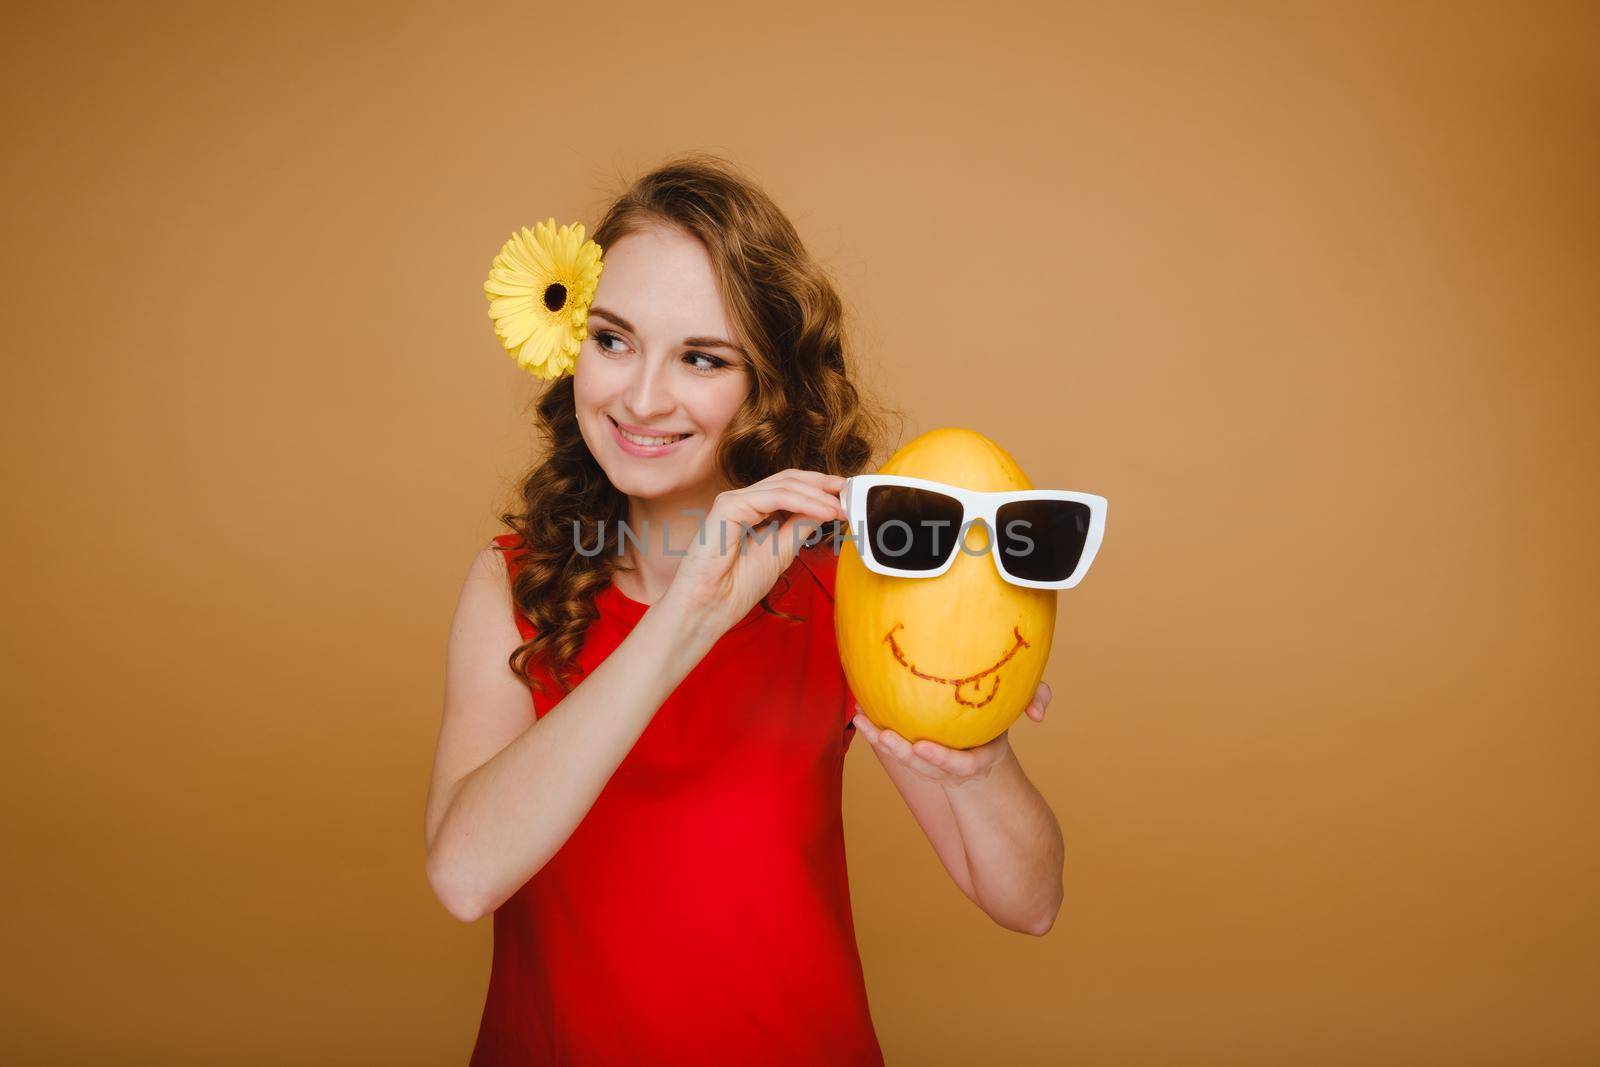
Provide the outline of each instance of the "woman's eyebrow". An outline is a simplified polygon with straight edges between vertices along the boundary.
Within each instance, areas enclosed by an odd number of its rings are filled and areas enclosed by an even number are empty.
[[[743,348],[725,339],[713,337],[690,337],[684,339],[681,344],[687,346],[710,347],[718,347],[727,348],[745,356]],[[588,313],[608,319],[616,325],[632,333],[638,333],[636,327],[615,312],[592,305]]]

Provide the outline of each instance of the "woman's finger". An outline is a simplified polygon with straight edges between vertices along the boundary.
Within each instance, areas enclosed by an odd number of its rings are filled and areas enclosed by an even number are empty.
[[[799,468],[789,468],[772,475],[768,478],[754,484],[759,485],[769,481],[796,481],[816,487],[835,496],[842,487],[845,480],[843,476]]]
[[[976,773],[980,768],[982,759],[972,751],[952,749],[924,739],[911,746],[911,751],[926,762],[954,777],[968,777]]]
[[[1042,722],[1052,695],[1050,688],[1046,684],[1041,682],[1038,687],[1034,696],[1025,710],[1027,717],[1036,722]]]
[[[764,488],[753,487],[732,491],[718,497],[718,505],[725,509],[724,517],[750,521],[764,519],[776,511],[785,510],[799,513],[825,521],[841,517],[842,510],[836,498],[816,489],[796,486],[775,486]],[[714,505],[713,514],[718,510]]]
[[[726,500],[721,499],[707,518],[707,527],[720,546],[731,547],[728,543],[746,535],[745,528],[758,531],[766,538],[771,533],[764,528],[769,521],[775,530],[780,523],[779,513],[800,517],[818,526],[838,517],[836,503],[830,505],[794,490],[763,490],[744,494],[741,498]]]
[[[945,778],[948,774],[940,767],[927,761],[914,751],[912,743],[894,731],[886,729],[879,734],[879,745],[884,748],[909,767],[930,778]]]
[[[818,495],[822,499],[826,499],[837,505],[843,479],[836,479],[832,476],[822,476],[828,480],[822,481],[804,476],[815,472],[786,471],[762,480],[735,492],[780,488],[795,490]]]
[[[852,720],[858,731],[871,744],[876,744],[881,731],[861,710],[859,704],[856,704],[856,713]]]

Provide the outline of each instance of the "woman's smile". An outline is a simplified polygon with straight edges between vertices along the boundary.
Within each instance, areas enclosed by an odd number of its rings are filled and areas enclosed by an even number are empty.
[[[658,432],[652,433],[645,432],[647,428],[621,424],[607,414],[608,423],[611,427],[614,439],[622,450],[628,454],[645,458],[662,456],[673,452],[680,443],[693,435],[689,433],[671,434]]]

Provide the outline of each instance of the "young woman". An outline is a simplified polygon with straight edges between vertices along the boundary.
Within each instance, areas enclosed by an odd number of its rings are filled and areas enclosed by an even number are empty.
[[[748,179],[722,160],[696,154],[648,173],[613,205],[594,234],[606,257],[576,369],[542,394],[537,415],[548,454],[526,479],[510,529],[471,562],[449,639],[444,713],[426,815],[429,880],[446,909],[466,922],[494,912],[494,961],[473,1064],[881,1065],[852,925],[841,817],[842,759],[855,730],[865,734],[956,884],[1002,926],[1038,934],[1048,930],[1061,903],[1062,839],[1054,815],[1020,769],[1005,737],[966,752],[903,739],[857,715],[833,642],[831,543],[801,548],[802,526],[840,520],[839,487],[874,458],[878,422],[864,411],[844,360],[841,302],[785,217]],[[1041,720],[1050,695],[1044,686],[1027,714]],[[768,535],[741,547],[741,522]]]

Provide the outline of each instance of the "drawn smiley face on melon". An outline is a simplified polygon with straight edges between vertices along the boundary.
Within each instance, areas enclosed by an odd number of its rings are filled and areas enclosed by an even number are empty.
[[[999,736],[1022,714],[1038,688],[1050,653],[1057,610],[1057,590],[1020,587],[1002,578],[987,550],[993,534],[979,521],[965,532],[966,551],[958,551],[949,570],[935,578],[890,577],[866,569],[850,539],[842,543],[836,579],[835,629],[842,665],[856,699],[870,720],[911,740],[928,739],[951,748],[974,748]],[[899,449],[879,472],[933,480],[978,491],[1009,491],[1035,488],[1012,457],[986,436],[964,428],[939,428],[919,436]]]

